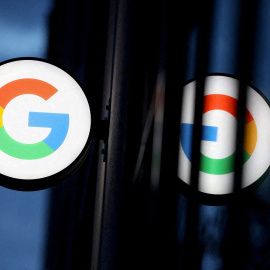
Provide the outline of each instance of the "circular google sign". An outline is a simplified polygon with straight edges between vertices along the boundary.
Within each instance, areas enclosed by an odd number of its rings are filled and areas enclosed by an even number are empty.
[[[54,184],[56,180],[61,180],[76,169],[84,156],[87,149],[91,124],[91,116],[88,102],[80,86],[71,76],[61,69],[53,65],[38,59],[16,59],[0,64],[0,71],[0,184],[9,188],[21,190],[36,190],[45,188]]]
[[[237,113],[239,84],[237,79],[224,75],[210,75],[206,77],[203,105],[202,131],[200,155],[200,167],[198,183],[198,190],[201,195],[205,195],[210,198],[232,194],[234,185],[234,171],[236,144]],[[247,87],[247,100],[245,114],[244,142],[242,175],[242,188],[249,187],[267,174],[270,163],[270,127],[269,123],[270,115],[270,111],[268,102],[259,91],[252,87]],[[179,158],[178,177],[189,186],[192,166],[191,165],[194,112],[196,81],[192,81],[185,86],[183,90],[183,98]]]

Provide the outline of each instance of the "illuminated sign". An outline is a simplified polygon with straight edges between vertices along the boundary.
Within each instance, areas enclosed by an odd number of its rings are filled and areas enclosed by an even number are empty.
[[[47,187],[53,184],[53,176],[57,175],[58,180],[64,177],[63,171],[67,170],[72,171],[87,146],[91,124],[91,117],[88,102],[79,84],[68,74],[58,67],[37,59],[16,59],[0,65],[0,174],[1,172],[0,183],[5,186],[14,189],[33,190]]]
[[[204,98],[202,126],[202,133],[200,155],[200,166],[198,191],[206,194],[217,195],[225,195],[233,192],[234,170],[236,142],[237,109],[238,101],[239,81],[231,77],[218,75],[213,75],[206,78]],[[265,99],[258,91],[251,87],[247,87],[247,94],[243,158],[243,171],[242,188],[248,187],[264,176],[270,165],[270,125],[269,127],[270,113],[269,106]],[[196,81],[188,83],[184,88],[183,93],[180,144],[178,173],[178,177],[187,184],[189,184],[191,173],[191,157],[193,132],[194,110]]]

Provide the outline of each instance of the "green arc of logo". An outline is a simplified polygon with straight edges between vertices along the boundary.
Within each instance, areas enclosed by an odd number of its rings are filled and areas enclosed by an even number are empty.
[[[0,127],[0,149],[5,153],[11,156],[16,158],[28,160],[33,159],[37,159],[42,158],[51,154],[55,151],[47,145],[47,144],[42,141],[37,143],[31,144],[27,144],[21,143],[11,138],[7,133],[4,127]]]
[[[233,154],[225,158],[221,159],[213,159],[206,156],[202,154],[200,156],[200,169],[201,171],[209,174],[220,175],[230,173],[234,171],[235,152]],[[245,163],[251,156],[245,151],[243,151],[243,163]]]

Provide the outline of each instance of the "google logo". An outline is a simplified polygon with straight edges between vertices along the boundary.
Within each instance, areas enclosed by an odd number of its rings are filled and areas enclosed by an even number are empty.
[[[199,182],[198,191],[204,194],[215,195],[225,195],[233,192],[234,170],[236,142],[236,134],[239,81],[226,75],[210,75],[206,77],[203,109],[200,163]],[[269,106],[265,99],[259,91],[251,87],[247,87],[247,99],[245,121],[243,160],[243,171],[242,188],[246,188],[260,179],[267,173],[270,163],[270,146],[269,142],[270,130],[268,121],[270,116]],[[194,109],[196,81],[192,81],[185,86],[183,90],[183,96],[180,140],[179,151],[178,177],[185,183],[189,185],[191,170],[191,159],[194,113]]]
[[[29,58],[16,59],[0,64],[0,184],[9,188],[23,190],[35,190],[45,188],[64,178],[76,169],[84,158],[89,146],[89,138],[91,123],[91,116],[88,102],[79,84],[67,73],[61,69],[40,59]]]
[[[20,79],[11,82],[1,87],[0,92],[0,150],[13,157],[21,159],[37,159],[45,157],[51,154],[59,148],[65,139],[69,128],[69,115],[67,114],[48,113],[40,112],[29,112],[29,126],[36,127],[44,127],[52,129],[49,135],[41,142],[30,144],[21,143],[11,138],[6,131],[2,120],[5,107],[7,106],[9,102],[20,95],[29,94],[36,95],[46,100],[52,97],[58,90],[51,85],[43,81],[35,79]]]

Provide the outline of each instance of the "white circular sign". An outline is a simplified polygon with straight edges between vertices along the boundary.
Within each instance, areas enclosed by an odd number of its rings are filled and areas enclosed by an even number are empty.
[[[2,185],[16,189],[38,189],[46,187],[45,178],[49,180],[51,176],[58,174],[72,165],[80,157],[88,142],[91,124],[91,116],[88,102],[80,86],[71,76],[61,69],[49,63],[36,59],[17,59],[0,64],[0,173],[8,178],[3,180],[0,177]],[[36,185],[39,178],[44,180],[40,181]]]
[[[216,75],[206,76],[202,125],[202,133],[200,155],[200,166],[198,191],[208,194],[215,195],[225,195],[233,192],[234,182],[234,160],[236,148],[236,134],[239,81],[228,76]],[[243,154],[244,160],[243,167],[242,188],[245,188],[254,183],[264,175],[268,169],[270,164],[270,110],[265,98],[258,91],[251,87],[247,87],[247,97],[245,123],[244,145]],[[187,184],[190,185],[191,167],[191,156],[194,116],[194,109],[196,80],[187,84],[183,90],[180,149],[179,156],[178,177]]]

